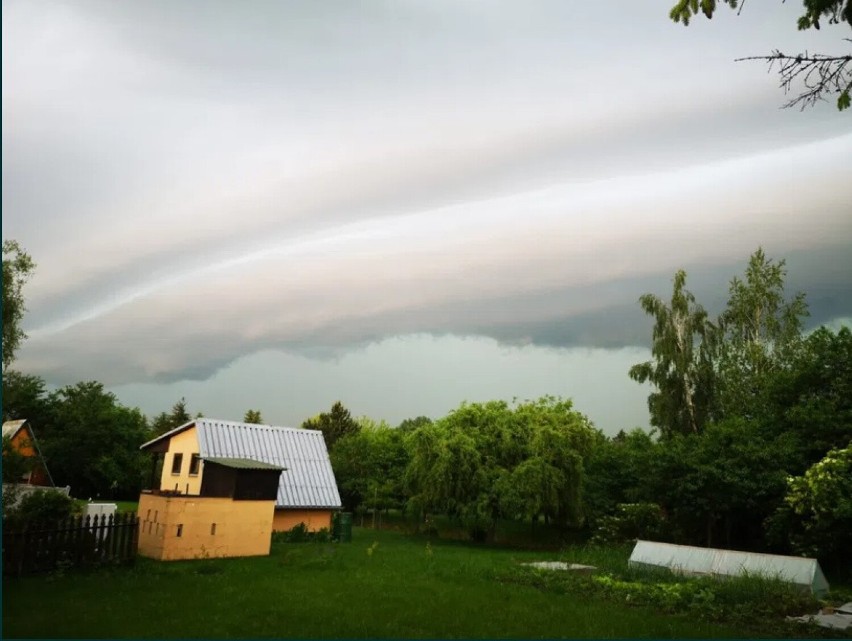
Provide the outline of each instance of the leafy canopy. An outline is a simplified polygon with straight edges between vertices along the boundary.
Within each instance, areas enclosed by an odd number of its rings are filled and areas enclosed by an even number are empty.
[[[24,314],[26,310],[23,294],[23,288],[35,268],[35,264],[31,258],[20,246],[16,240],[3,240],[2,251],[3,255],[2,268],[2,363],[4,370],[13,362],[15,354],[21,343],[27,337],[21,326]]]

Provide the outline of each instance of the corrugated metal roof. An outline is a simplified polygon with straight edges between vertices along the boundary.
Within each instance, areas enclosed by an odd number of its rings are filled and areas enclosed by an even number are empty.
[[[5,438],[7,437],[12,438],[27,421],[27,419],[20,419],[22,420],[7,421],[2,424],[2,437]]]
[[[280,466],[254,460],[250,459],[238,458],[209,457],[202,459],[206,462],[210,462],[234,469],[259,470],[272,470],[283,471],[287,469]]]
[[[276,507],[298,508],[341,508],[341,500],[322,433],[319,431],[200,418],[195,420],[201,457],[205,459],[215,457],[250,459],[286,468],[280,478]]]

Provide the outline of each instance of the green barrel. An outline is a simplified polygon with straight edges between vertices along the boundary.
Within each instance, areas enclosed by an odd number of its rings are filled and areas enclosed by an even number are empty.
[[[352,542],[352,513],[344,512],[340,512],[338,521],[339,533],[339,542]]]
[[[332,540],[336,541],[340,541],[340,512],[334,512],[332,516]]]

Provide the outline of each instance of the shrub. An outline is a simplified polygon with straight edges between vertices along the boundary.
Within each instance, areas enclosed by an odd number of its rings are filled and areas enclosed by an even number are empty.
[[[623,503],[617,505],[615,514],[603,517],[599,520],[595,533],[590,542],[596,544],[621,543],[638,539],[665,540],[667,527],[665,516],[660,506],[654,503]]]
[[[277,531],[272,533],[272,543],[300,543],[304,542],[327,543],[331,541],[331,534],[328,528],[322,528],[313,533],[309,531],[306,524],[302,522],[287,531]]]
[[[62,521],[68,518],[73,514],[75,505],[73,499],[63,493],[51,490],[38,490],[22,497],[13,508],[10,508],[4,516],[7,521],[16,525],[23,525],[33,523],[54,523]]]

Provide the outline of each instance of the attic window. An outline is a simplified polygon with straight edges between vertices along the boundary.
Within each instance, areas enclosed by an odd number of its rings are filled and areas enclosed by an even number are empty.
[[[177,474],[178,476],[181,472],[183,453],[177,453],[173,455],[172,469],[171,472],[173,475]]]
[[[199,472],[200,464],[200,455],[197,453],[193,453],[190,460],[189,475],[193,476],[197,476]]]

